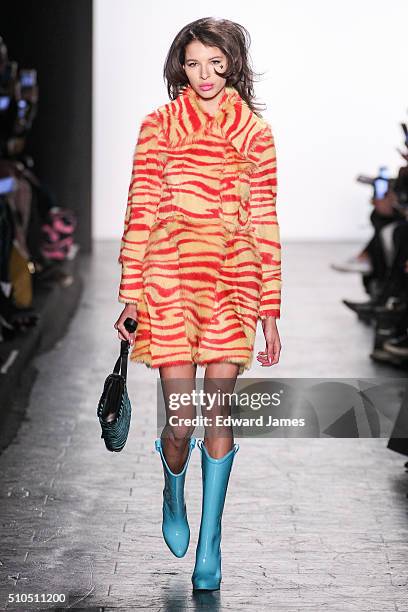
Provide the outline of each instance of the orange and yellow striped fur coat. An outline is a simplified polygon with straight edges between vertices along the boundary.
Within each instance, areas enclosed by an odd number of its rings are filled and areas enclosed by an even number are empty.
[[[251,110],[234,87],[225,87],[215,116],[209,114],[201,107],[197,93],[188,84],[176,99],[158,108],[143,118],[135,151],[119,257],[122,268],[118,301],[137,304],[138,327],[130,358],[152,367],[189,363],[204,364],[216,361],[226,361],[239,364],[239,374],[251,367],[257,320],[269,316],[280,317],[281,289],[281,249],[276,208],[277,185],[275,144],[270,125]]]

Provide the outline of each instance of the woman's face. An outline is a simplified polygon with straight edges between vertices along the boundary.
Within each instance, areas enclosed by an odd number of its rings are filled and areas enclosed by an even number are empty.
[[[215,73],[214,68],[219,72],[225,72],[227,65],[227,59],[223,52],[217,47],[210,47],[203,45],[200,41],[194,40],[187,45],[185,49],[185,63],[183,67],[190,84],[197,94],[206,99],[213,99],[225,86],[226,80]]]

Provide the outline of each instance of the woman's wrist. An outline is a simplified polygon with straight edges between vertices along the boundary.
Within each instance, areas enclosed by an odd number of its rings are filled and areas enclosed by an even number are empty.
[[[262,319],[261,320],[263,324],[264,324],[269,321],[276,325],[276,317],[271,315],[267,315]]]

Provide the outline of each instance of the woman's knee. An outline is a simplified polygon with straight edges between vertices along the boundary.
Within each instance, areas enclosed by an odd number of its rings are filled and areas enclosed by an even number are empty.
[[[166,426],[167,435],[170,437],[173,443],[177,447],[182,447],[185,443],[192,435],[194,433],[195,427],[194,425],[185,423],[181,424],[174,424],[168,423]]]

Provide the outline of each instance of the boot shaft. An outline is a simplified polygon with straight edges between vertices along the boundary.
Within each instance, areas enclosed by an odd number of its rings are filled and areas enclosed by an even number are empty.
[[[164,491],[163,489],[164,498],[170,509],[174,511],[184,505],[184,490],[186,474],[192,451],[196,444],[196,437],[191,437],[189,441],[189,449],[186,461],[181,472],[175,473],[170,469],[164,455],[161,437],[155,440],[155,448],[160,453],[163,469],[165,482]]]
[[[239,444],[234,444],[233,448],[222,457],[218,459],[211,457],[203,441],[199,439],[198,446],[201,452],[202,484],[203,499],[202,500],[202,514],[206,516],[209,511],[213,521],[216,517],[220,522],[224,506],[231,470],[235,456],[239,449]]]

